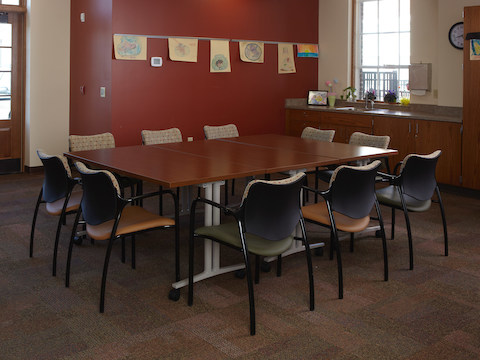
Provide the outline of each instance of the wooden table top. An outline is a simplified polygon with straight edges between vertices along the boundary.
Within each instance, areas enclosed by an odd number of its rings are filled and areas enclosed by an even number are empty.
[[[396,151],[387,151],[380,149],[316,141],[281,135],[268,134],[225,139],[207,140],[146,146],[139,145],[86,151],[69,152],[64,154],[75,161],[80,161],[125,175],[156,183],[171,188],[255,175],[322,166],[369,157],[376,157],[396,154]]]

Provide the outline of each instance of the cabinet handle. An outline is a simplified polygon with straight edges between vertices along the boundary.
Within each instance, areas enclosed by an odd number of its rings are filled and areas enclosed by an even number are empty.
[[[411,124],[409,121],[408,128],[408,132],[411,133]]]
[[[416,123],[416,134],[418,134],[418,123]]]

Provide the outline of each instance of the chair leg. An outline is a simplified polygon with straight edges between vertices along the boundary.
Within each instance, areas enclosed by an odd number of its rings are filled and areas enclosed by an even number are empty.
[[[66,270],[65,283],[65,287],[69,287],[70,270],[71,266],[71,259],[74,241],[77,230],[78,225],[81,213],[81,209],[80,208],[77,212],[74,222],[70,239],[67,257]]]
[[[34,233],[36,222],[37,217],[40,203],[42,202],[43,190],[43,186],[42,189],[40,191],[35,208],[34,215],[33,217],[31,230],[30,239],[29,256],[32,257],[33,257],[33,247]]]
[[[52,267],[52,276],[56,276],[57,259],[58,247],[59,239],[61,230],[62,222],[62,215],[60,215],[59,220],[57,226],[56,235],[55,239],[53,256]]]
[[[121,254],[121,262],[124,263],[125,263],[126,259],[125,250],[125,237],[123,236],[121,236],[121,243],[122,247]]]
[[[255,313],[254,294],[253,283],[251,273],[249,258],[248,254],[244,247],[243,246],[242,250],[244,257],[247,282],[249,297],[250,319],[250,335],[255,335],[256,330],[255,327]]]
[[[259,255],[255,255],[255,280],[254,278],[255,284],[258,284],[259,282],[260,263],[260,257]]]
[[[439,189],[437,184],[436,191],[438,200],[441,212],[443,226],[444,234],[444,252],[445,256],[448,256],[448,238],[447,229],[446,218],[444,208]]]
[[[354,233],[350,233],[350,252],[354,252]]]
[[[333,260],[333,255],[335,243],[334,238],[333,230],[331,228],[330,235],[330,242],[329,255],[329,259],[332,260]]]
[[[314,291],[313,268],[312,263],[311,252],[310,247],[306,236],[306,232],[305,225],[303,219],[300,221],[302,232],[303,242],[305,247],[305,251],[307,259],[307,263],[309,282],[310,307],[310,311],[313,311],[315,306],[314,295]]]
[[[394,240],[395,224],[395,209],[396,208],[392,207],[391,212],[391,240]]]
[[[277,257],[277,269],[276,276],[279,277],[281,276],[282,272],[282,257],[283,256],[279,255]]]
[[[109,261],[113,245],[115,238],[112,236],[109,241],[109,242],[105,258],[103,272],[101,285],[100,304],[100,313],[103,313],[104,311],[105,293],[106,281],[108,270]]]
[[[315,172],[315,190],[318,190],[318,175],[319,177],[318,171],[318,167],[316,167]],[[318,193],[315,193],[314,200],[315,203],[318,203]]]
[[[131,265],[132,269],[136,269],[136,247],[135,234],[132,235],[131,244]]]
[[[380,230],[382,238],[382,242],[384,261],[384,281],[388,281],[388,260],[387,247],[385,231],[383,220],[380,210],[380,207],[378,202],[376,199],[375,203],[377,214],[378,219],[380,227]]]
[[[409,270],[413,270],[414,265],[413,264],[413,242],[412,238],[411,227],[409,219],[408,210],[406,207],[405,201],[402,193],[400,193],[401,203],[402,201],[402,207],[404,214],[407,230],[408,239],[409,253]]]

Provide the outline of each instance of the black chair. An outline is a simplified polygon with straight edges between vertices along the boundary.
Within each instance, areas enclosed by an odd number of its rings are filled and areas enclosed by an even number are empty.
[[[444,234],[444,248],[445,256],[448,256],[448,238],[445,213],[444,208],[439,189],[435,176],[435,172],[438,159],[441,154],[440,149],[428,155],[423,155],[411,154],[406,156],[403,161],[396,166],[395,173],[396,174],[399,164],[401,167],[398,175],[385,174],[380,173],[384,179],[391,184],[386,187],[377,190],[377,196],[379,203],[392,208],[392,221],[391,238],[394,239],[395,217],[395,209],[403,210],[407,229],[409,248],[410,271],[413,269],[413,246],[410,222],[408,212],[423,212],[429,209],[432,201],[438,202],[441,212]],[[437,194],[437,200],[431,200],[434,192]]]
[[[108,245],[104,263],[100,299],[100,312],[104,313],[105,287],[109,261],[114,241],[121,237],[122,243],[122,262],[125,262],[124,240],[126,236],[131,236],[132,240],[132,268],[135,269],[135,234],[159,228],[175,228],[175,277],[176,281],[180,280],[179,259],[179,222],[178,199],[174,193],[165,189],[163,193],[172,194],[175,205],[175,219],[166,218],[150,212],[139,206],[125,206],[129,204],[133,204],[139,200],[158,195],[163,195],[159,192],[155,192],[125,199],[120,196],[121,192],[117,180],[112,173],[104,170],[90,170],[82,163],[77,162],[76,166],[82,177],[83,195],[80,208],[77,214],[73,228],[69,246],[66,271],[66,277],[65,286],[69,287],[71,259],[74,235],[80,216],[85,220],[87,233],[93,240],[108,240]]]
[[[81,191],[72,192],[74,188],[78,183],[78,179],[72,178],[71,171],[66,158],[60,155],[56,156],[47,155],[41,150],[37,150],[37,153],[42,162],[44,169],[44,180],[36,204],[31,228],[29,256],[33,258],[33,249],[35,226],[40,204],[45,203],[47,214],[59,217],[57,227],[54,245],[52,275],[56,277],[57,256],[60,233],[62,224],[64,224],[66,215],[77,212],[82,195]]]
[[[305,221],[315,223],[330,228],[330,259],[333,259],[333,250],[336,250],[338,274],[339,298],[343,299],[343,275],[340,246],[338,236],[338,230],[353,233],[365,230],[370,222],[370,215],[373,206],[375,206],[382,239],[384,263],[384,280],[388,281],[388,267],[387,248],[383,222],[378,202],[375,195],[375,178],[381,162],[377,160],[368,165],[362,166],[340,166],[333,172],[328,190],[320,191],[306,188],[307,191],[313,191],[323,197],[325,201],[301,207]]]
[[[254,292],[250,268],[249,253],[256,255],[255,282],[258,283],[259,275],[259,262],[260,256],[277,256],[277,276],[280,276],[281,268],[281,254],[290,248],[294,240],[302,240],[305,246],[307,260],[310,295],[310,310],[314,310],[314,288],[310,249],[305,232],[305,226],[300,208],[300,191],[305,179],[305,173],[300,173],[292,177],[282,180],[272,181],[256,180],[249,183],[246,187],[240,207],[235,210],[205,199],[199,198],[192,202],[190,220],[189,261],[189,284],[188,305],[192,307],[193,301],[194,245],[194,239],[199,237],[209,239],[242,251],[245,264],[250,306],[250,334],[255,335],[255,319]],[[194,230],[196,206],[200,201],[222,209],[226,215],[231,215],[237,221],[214,226],[205,226]],[[302,238],[293,237],[298,224],[300,224]]]

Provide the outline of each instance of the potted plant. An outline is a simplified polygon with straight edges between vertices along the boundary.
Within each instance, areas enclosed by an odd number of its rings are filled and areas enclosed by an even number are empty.
[[[384,102],[392,104],[396,103],[397,99],[397,95],[395,91],[393,90],[388,90],[384,97]]]
[[[342,100],[344,98],[348,101],[355,101],[356,99],[356,94],[355,96],[356,88],[350,86],[344,89],[343,90]]]

